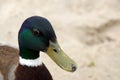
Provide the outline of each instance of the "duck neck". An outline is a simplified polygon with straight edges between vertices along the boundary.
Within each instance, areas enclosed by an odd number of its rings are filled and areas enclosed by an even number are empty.
[[[22,66],[23,65],[30,67],[36,67],[42,65],[42,62],[39,55],[39,51],[32,50],[30,49],[20,48],[19,58],[19,62]]]
[[[39,51],[32,50],[30,49],[20,48],[20,53],[19,54],[22,58],[27,59],[35,59],[39,57]]]

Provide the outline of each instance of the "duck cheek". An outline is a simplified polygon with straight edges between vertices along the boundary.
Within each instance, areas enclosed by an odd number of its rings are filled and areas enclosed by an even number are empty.
[[[38,51],[44,50],[45,47],[47,47],[43,44],[41,44],[36,46],[35,46]]]
[[[39,51],[43,51],[47,49],[48,45],[44,42],[42,41],[36,40],[31,42],[31,46],[29,46],[31,49]]]
[[[47,44],[41,43],[39,46],[39,51],[45,52],[47,50],[48,46]]]
[[[49,40],[46,39],[42,37],[38,40],[40,41],[36,44],[39,46],[39,51],[41,51],[45,52],[47,49],[49,45]]]

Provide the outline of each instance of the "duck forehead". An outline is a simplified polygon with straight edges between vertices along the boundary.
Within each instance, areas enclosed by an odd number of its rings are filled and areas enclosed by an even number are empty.
[[[21,28],[22,30],[32,28],[36,28],[34,27],[42,28],[40,27],[44,26],[48,28],[52,26],[51,25],[50,22],[46,19],[42,17],[36,16],[32,16],[34,17],[30,17],[26,19],[23,23]]]

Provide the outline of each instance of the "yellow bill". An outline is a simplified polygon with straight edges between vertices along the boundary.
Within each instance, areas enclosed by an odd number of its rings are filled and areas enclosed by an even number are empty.
[[[47,51],[47,54],[51,57],[54,62],[55,60],[55,63],[63,69],[70,72],[73,72],[77,69],[77,65],[70,57],[66,55],[60,47],[58,43],[59,42],[51,42],[50,40],[50,44],[49,47]]]

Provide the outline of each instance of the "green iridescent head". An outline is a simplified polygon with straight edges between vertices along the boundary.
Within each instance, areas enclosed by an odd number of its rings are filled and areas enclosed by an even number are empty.
[[[20,48],[25,48],[34,50],[38,51],[42,51],[47,49],[49,45],[49,41],[51,41],[55,42],[56,40],[56,36],[54,31],[49,21],[46,19],[42,17],[36,16],[32,16],[34,17],[29,17],[31,18],[26,19],[22,25],[21,29],[20,29],[18,38],[19,42]]]
[[[70,58],[66,55],[60,47],[57,41],[57,39],[54,31],[52,27],[52,26],[48,20],[42,17],[38,16],[35,16],[31,17],[27,19],[23,22],[22,27],[20,29],[18,36],[19,45],[20,51],[20,55],[22,58],[29,59],[34,59],[38,57],[39,57],[39,52],[42,51],[48,54],[55,62],[56,63],[63,69],[71,72],[75,71],[77,66],[75,62]]]

